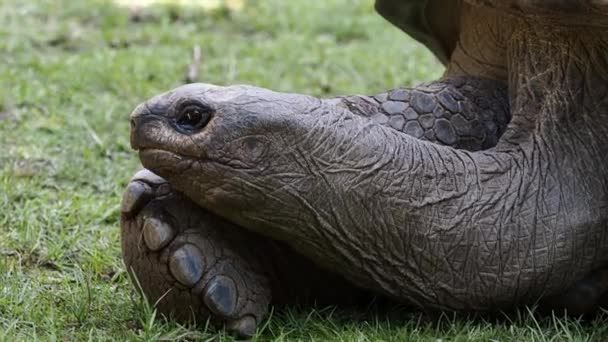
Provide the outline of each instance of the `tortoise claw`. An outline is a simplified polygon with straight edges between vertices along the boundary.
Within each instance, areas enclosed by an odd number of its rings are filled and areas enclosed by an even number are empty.
[[[204,301],[207,307],[214,313],[223,317],[229,317],[233,315],[236,308],[237,300],[237,290],[234,281],[228,277],[222,275],[218,275],[209,282],[205,290]]]
[[[170,190],[168,183],[162,178],[146,169],[142,169],[133,176],[124,192],[120,211],[130,217],[137,215],[142,208],[154,198],[159,196],[168,194]]]
[[[176,234],[176,231],[167,223],[155,217],[146,218],[143,225],[143,234],[144,240],[148,248],[153,251],[157,251],[168,245],[172,241]]]
[[[123,195],[121,206],[121,212],[130,215],[134,215],[138,212],[151,200],[153,196],[153,192],[152,188],[148,185],[142,182],[135,181],[129,183]]]
[[[169,262],[169,268],[172,274],[178,282],[187,287],[193,287],[202,277],[205,269],[201,252],[194,244],[185,244],[178,248],[171,256]]]

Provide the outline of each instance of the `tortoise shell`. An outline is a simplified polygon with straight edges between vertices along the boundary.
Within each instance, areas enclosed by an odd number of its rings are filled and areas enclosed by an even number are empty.
[[[376,0],[375,5],[376,11],[386,19],[412,37],[423,44],[432,51],[443,64],[446,64],[457,43],[459,31],[459,21],[461,4],[461,0]]]
[[[580,25],[582,23],[608,27],[608,0],[376,0],[375,5],[377,12],[390,22],[423,44],[433,52],[442,63],[446,64],[456,46],[460,30],[460,14],[464,2],[474,5],[486,6],[517,15],[540,15],[558,22]]]

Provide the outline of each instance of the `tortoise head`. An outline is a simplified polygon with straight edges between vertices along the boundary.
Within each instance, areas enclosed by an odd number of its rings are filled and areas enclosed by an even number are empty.
[[[237,86],[223,87],[204,84],[192,84],[182,86],[155,97],[139,105],[131,114],[131,146],[138,151],[143,166],[168,180],[177,189],[183,191],[198,183],[202,188],[193,192],[202,193],[214,188],[231,188],[229,182],[241,180],[240,184],[257,181],[272,162],[274,170],[281,170],[280,161],[286,157],[284,151],[297,143],[297,139],[303,137],[305,132],[318,122],[318,115],[313,121],[310,114],[331,103],[305,95],[285,94],[250,86]],[[227,191],[236,194],[243,191]],[[206,194],[206,200],[214,196]]]

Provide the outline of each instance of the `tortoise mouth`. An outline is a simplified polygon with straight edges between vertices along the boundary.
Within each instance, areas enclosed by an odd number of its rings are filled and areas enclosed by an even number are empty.
[[[155,148],[139,148],[139,159],[144,167],[158,173],[162,176],[168,173],[174,174],[178,174],[190,169],[195,161],[195,159],[191,157],[178,154],[174,152]]]
[[[183,159],[183,156],[171,151],[155,148],[147,148],[143,147],[145,148],[136,148],[136,149],[139,153],[140,158],[148,158],[165,157],[169,157],[174,158]]]

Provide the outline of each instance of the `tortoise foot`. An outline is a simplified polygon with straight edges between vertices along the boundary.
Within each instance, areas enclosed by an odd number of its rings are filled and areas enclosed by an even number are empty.
[[[258,256],[252,251],[258,241],[256,237],[198,207],[182,195],[172,190],[164,180],[147,170],[142,170],[135,175],[129,184],[123,197],[121,222],[122,230],[123,257],[129,273],[147,298],[161,313],[185,321],[208,319],[243,337],[249,337],[254,334],[258,325],[266,314],[271,297],[269,282]]]

